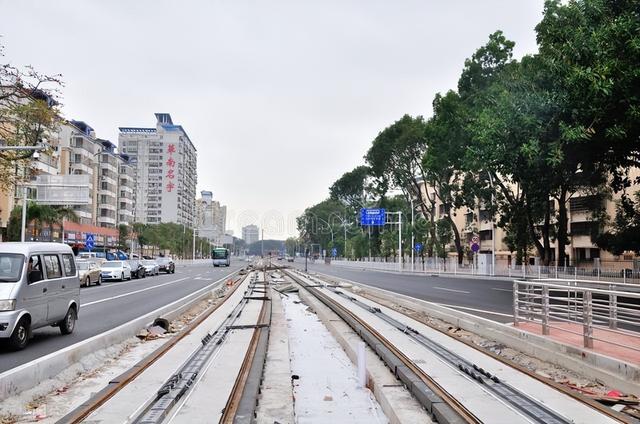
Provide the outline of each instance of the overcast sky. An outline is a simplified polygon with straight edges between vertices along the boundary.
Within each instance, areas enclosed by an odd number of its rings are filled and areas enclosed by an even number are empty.
[[[182,124],[198,150],[198,190],[212,190],[215,198],[228,206],[228,227],[239,236],[241,226],[252,223],[265,226],[265,238],[282,238],[296,233],[295,218],[305,208],[328,197],[328,186],[345,172],[363,163],[362,157],[379,131],[405,114],[429,116],[434,95],[455,88],[464,61],[498,28],[516,43],[516,58],[536,51],[534,27],[541,18],[543,0],[293,1],[168,1],[150,0],[70,1],[0,0],[0,33],[6,56],[0,63],[30,64],[42,72],[63,74],[65,84],[63,101],[65,118],[87,121],[100,137],[117,142],[118,126],[155,126],[154,112],[170,112],[175,124]]]

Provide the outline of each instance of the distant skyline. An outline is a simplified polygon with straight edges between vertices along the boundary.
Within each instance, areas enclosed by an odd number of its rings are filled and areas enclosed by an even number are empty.
[[[282,239],[296,234],[295,219],[303,209],[327,198],[329,184],[359,164],[377,133],[405,114],[430,116],[434,94],[455,88],[465,60],[498,28],[516,43],[515,58],[537,51],[534,28],[542,17],[543,0],[427,1],[347,1],[299,2],[199,1],[179,3],[165,0],[112,1],[82,0],[49,2],[0,0],[0,33],[6,56],[0,62],[33,66],[40,72],[64,74],[63,111],[66,118],[85,121],[95,129],[98,137],[117,143],[119,126],[154,127],[154,112],[170,113],[175,123],[184,127],[198,151],[198,197],[201,190],[213,191],[214,198],[227,206],[227,227],[240,237],[242,226],[253,223],[265,229],[265,239]]]

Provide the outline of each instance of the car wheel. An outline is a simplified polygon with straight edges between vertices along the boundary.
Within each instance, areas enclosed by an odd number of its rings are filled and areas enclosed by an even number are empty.
[[[96,281],[96,285],[100,286],[102,282],[102,278],[101,274],[98,278],[97,283]]]
[[[66,335],[71,334],[74,330],[77,317],[76,310],[72,305],[68,310],[63,320],[59,325],[61,333]]]
[[[30,321],[28,317],[24,317],[19,320],[13,332],[8,340],[9,347],[13,350],[21,350],[25,348],[27,344],[29,339],[30,325]]]
[[[122,273],[121,276],[121,281],[125,281],[124,273]]]
[[[90,277],[88,277],[85,280],[85,282],[84,286],[86,287],[90,287],[91,284]]]

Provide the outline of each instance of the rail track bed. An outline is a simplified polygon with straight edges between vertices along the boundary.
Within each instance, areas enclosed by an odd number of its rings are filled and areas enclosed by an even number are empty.
[[[157,351],[111,382],[108,387],[90,398],[87,402],[61,419],[60,423],[90,422],[95,423],[133,423],[232,422],[235,416],[253,417],[258,386],[250,383],[250,377],[262,373],[271,313],[270,301],[263,272],[251,272],[229,291],[226,298],[175,342]]]
[[[307,315],[316,323],[321,313],[315,316],[314,308],[322,308],[337,317],[343,329],[340,333],[356,337],[358,344],[366,343],[369,357],[377,362],[375,374],[367,372],[370,380],[354,389],[374,394],[376,385],[396,386],[411,403],[411,409],[441,424],[474,423],[510,424],[525,423],[563,424],[568,423],[602,424],[634,421],[591,400],[564,392],[540,379],[478,350],[397,311],[346,290],[330,280],[289,269],[252,271],[235,281],[222,300],[203,313],[184,330],[126,372],[111,381],[109,385],[57,422],[64,423],[88,422],[93,423],[264,423],[258,411],[275,411],[269,423],[280,413],[286,420],[297,422],[294,410],[302,401],[293,395],[296,378],[308,383],[318,374],[330,384],[330,372],[309,372],[299,375],[287,365],[291,362],[291,352],[286,349],[276,358],[276,350],[268,349],[275,343],[284,343],[291,338],[291,328],[282,317],[280,296],[287,296],[286,291],[298,291],[301,300],[311,306]],[[390,417],[401,407],[378,398],[383,411]],[[278,335],[269,341],[274,301],[276,305]],[[297,333],[316,340],[320,335],[297,328]],[[328,401],[317,393],[311,393],[311,402]],[[280,363],[277,373],[266,372],[273,363]],[[288,407],[287,411],[277,411],[279,402]],[[374,381],[374,375],[383,376],[386,382]],[[313,351],[322,353],[323,347],[321,342]],[[335,359],[330,359],[322,366],[333,366]],[[326,414],[324,422],[331,422],[331,414]]]
[[[529,375],[398,312],[344,290],[321,278],[296,271],[286,270],[287,276],[297,283],[307,292],[322,302],[348,324],[386,364],[393,373],[434,417],[437,422],[446,423],[601,423],[634,422],[619,413],[578,395],[571,396]]]

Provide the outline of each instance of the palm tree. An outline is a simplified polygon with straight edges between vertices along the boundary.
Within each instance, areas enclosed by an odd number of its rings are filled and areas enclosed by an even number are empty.
[[[63,225],[64,220],[77,221],[78,217],[73,209],[68,207],[44,205],[36,203],[29,203],[27,209],[27,222],[33,222],[34,226],[33,237],[37,236],[41,234],[43,225],[48,224],[51,236],[53,233],[53,225],[58,224]],[[10,215],[8,234],[9,240],[17,241],[20,240],[22,206],[15,206]]]

